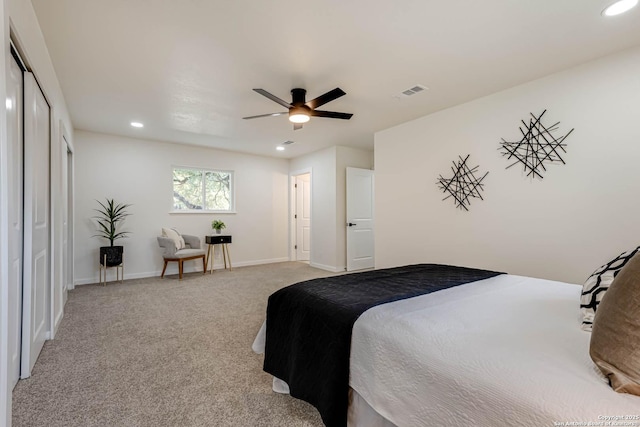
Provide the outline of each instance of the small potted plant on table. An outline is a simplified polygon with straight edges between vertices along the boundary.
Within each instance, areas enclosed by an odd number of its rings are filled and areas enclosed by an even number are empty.
[[[221,234],[222,229],[226,228],[226,226],[224,222],[220,220],[215,220],[211,222],[212,230],[213,228],[216,232],[216,234]]]
[[[114,241],[118,239],[127,237],[130,232],[124,231],[118,231],[118,225],[129,213],[125,210],[132,205],[128,204],[116,204],[113,199],[106,199],[106,204],[96,200],[102,207],[94,210],[100,214],[94,217],[98,224],[98,233],[93,237],[101,237],[109,240],[111,246],[106,246],[100,247],[100,264],[110,267],[121,265],[123,256],[123,246],[114,246]],[[106,256],[106,265],[105,262],[105,254]]]

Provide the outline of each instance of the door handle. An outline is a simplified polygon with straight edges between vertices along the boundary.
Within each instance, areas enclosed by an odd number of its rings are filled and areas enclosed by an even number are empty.
[[[348,225],[350,227],[358,225],[357,224],[349,222]]]

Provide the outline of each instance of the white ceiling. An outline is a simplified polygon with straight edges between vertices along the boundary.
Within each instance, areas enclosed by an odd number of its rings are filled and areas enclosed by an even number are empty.
[[[640,7],[618,17],[604,18],[599,14],[610,0],[374,0],[108,0],[32,0],[76,129],[207,146],[279,157],[293,157],[333,145],[373,148],[373,132],[519,84],[640,43]],[[260,87],[289,102],[292,87],[307,88],[307,100],[339,86],[347,95],[321,107],[325,110],[355,113],[351,121],[315,118],[295,133],[286,116],[241,120],[245,116],[282,111],[282,107],[251,90]],[[419,83],[429,87],[428,91],[400,100],[392,96]],[[275,146],[289,139],[296,143],[280,154]],[[145,123],[143,130],[128,126],[133,119]]]

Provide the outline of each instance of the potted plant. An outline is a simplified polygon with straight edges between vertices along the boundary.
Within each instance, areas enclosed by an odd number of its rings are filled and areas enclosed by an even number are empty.
[[[109,240],[110,246],[100,247],[100,264],[105,265],[105,254],[106,256],[106,267],[112,267],[122,264],[123,246],[114,246],[114,241],[118,239],[127,237],[130,232],[124,231],[118,231],[118,225],[129,213],[125,210],[132,205],[128,204],[119,204],[114,202],[114,199],[106,199],[106,204],[96,200],[101,207],[98,209],[93,209],[100,214],[93,217],[98,222],[98,233],[92,237],[101,237]]]
[[[216,234],[221,234],[221,230],[225,228],[226,228],[226,226],[224,222],[220,220],[213,220],[211,224],[212,228],[216,231]]]

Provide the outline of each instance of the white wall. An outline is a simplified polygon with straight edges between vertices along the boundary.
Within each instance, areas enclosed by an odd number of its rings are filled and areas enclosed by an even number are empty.
[[[336,271],[337,266],[335,250],[336,244],[336,236],[334,230],[336,230],[336,196],[335,192],[336,184],[336,147],[334,146],[290,160],[289,170],[293,173],[311,170],[311,242],[310,265],[319,268],[331,271]]]
[[[123,229],[133,232],[129,238],[116,241],[124,247],[125,278],[147,277],[160,275],[163,266],[162,251],[156,240],[163,227],[174,227],[184,234],[200,235],[204,245],[204,236],[212,233],[211,224],[212,219],[222,219],[228,227],[223,232],[233,235],[233,244],[229,246],[233,266],[238,266],[288,260],[288,161],[206,148],[127,138],[75,130],[76,160],[76,185],[75,264],[77,284],[98,283],[98,247],[108,245],[107,241],[94,237],[95,225],[91,218],[95,215],[96,199],[114,198],[116,202],[131,203],[130,215],[123,224]],[[174,165],[230,170],[235,172],[236,214],[170,214],[172,203],[172,169]],[[200,263],[193,261],[185,264],[185,271],[203,270]],[[166,274],[177,274],[177,263],[170,263]],[[216,265],[221,266],[220,251],[216,251]]]
[[[501,270],[511,273],[580,283],[600,264],[617,254],[639,244],[640,181],[637,174],[640,155],[640,48],[605,58],[391,128],[375,134],[376,194],[376,268],[423,262],[446,263]],[[539,114],[546,108],[548,125],[560,121],[561,131],[575,130],[567,140],[566,165],[551,165],[542,181],[525,178],[517,166],[505,170],[509,163],[498,152],[500,138],[519,139],[518,123],[532,112]],[[485,182],[484,201],[474,199],[468,213],[454,208],[452,200],[445,200],[435,184],[439,174],[450,174],[451,161],[468,154],[472,165],[489,172]]]
[[[373,155],[371,151],[338,146],[328,148],[290,160],[290,173],[295,174],[300,171],[307,171],[311,170],[312,190],[311,246],[310,265],[319,268],[335,272],[342,271],[346,268],[346,230],[345,226],[346,210],[346,167],[352,167],[371,168],[373,164]]]
[[[2,0],[2,21],[0,25],[0,40],[2,44],[3,58],[0,68],[0,99],[5,99],[6,66],[11,57],[9,47],[10,32],[28,66],[35,75],[51,107],[51,124],[52,146],[51,179],[54,187],[60,183],[62,173],[60,159],[62,148],[57,137],[60,133],[61,126],[72,129],[69,113],[42,34],[35,13],[29,0]],[[7,158],[6,143],[5,106],[3,101],[0,111],[0,193],[0,298],[0,386],[0,424],[10,425],[11,417],[11,390],[7,389],[6,367],[7,363],[6,357],[7,341],[5,317],[8,312],[3,305],[6,301],[7,289],[6,267],[8,242],[6,237],[8,228],[7,222],[6,181],[4,174],[11,159]],[[61,236],[62,222],[60,213],[62,204],[59,193],[53,191],[52,196],[52,248],[58,255],[52,261],[52,294],[65,284],[60,279],[63,259],[59,251],[62,246]],[[52,313],[61,313],[62,306],[55,306],[49,298]],[[55,326],[52,322],[49,326],[51,337],[55,334]],[[73,135],[68,133],[69,143],[73,144]]]

